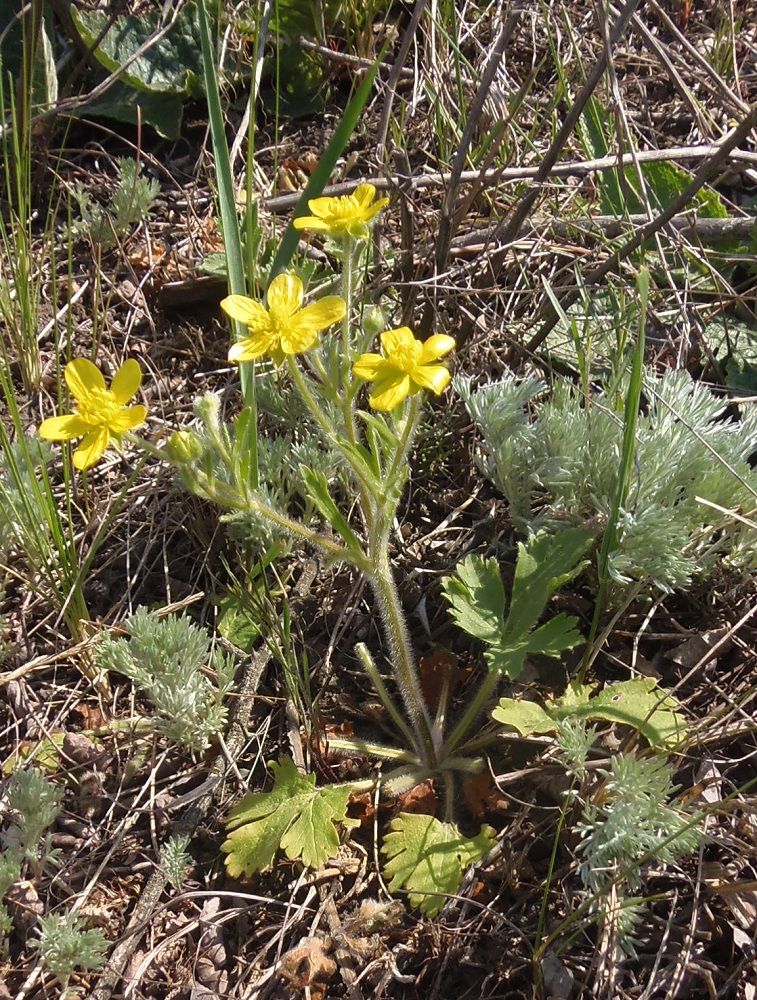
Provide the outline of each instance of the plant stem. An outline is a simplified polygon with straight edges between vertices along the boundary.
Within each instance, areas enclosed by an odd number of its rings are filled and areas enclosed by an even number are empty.
[[[368,675],[382,703],[395,724],[413,749],[418,753],[422,755],[422,747],[416,735],[404,719],[389,695],[371,655],[364,643],[360,643],[354,648],[363,667]]]
[[[409,718],[422,744],[422,763],[431,771],[436,769],[439,755],[431,719],[422,692],[409,637],[406,621],[385,546],[380,551],[368,553],[374,565],[367,575],[376,596],[390,651],[393,672],[404,701]]]
[[[498,672],[490,670],[480,685],[474,697],[445,744],[445,750],[449,752],[458,747],[467,732],[491,699],[499,683],[501,676]]]

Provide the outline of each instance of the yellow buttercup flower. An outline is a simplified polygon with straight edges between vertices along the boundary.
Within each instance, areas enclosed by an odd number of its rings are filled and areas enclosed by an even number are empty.
[[[343,319],[346,312],[346,304],[340,296],[327,296],[303,308],[304,287],[297,275],[282,273],[272,280],[267,293],[267,308],[257,301],[242,295],[231,295],[221,302],[222,309],[233,319],[247,326],[250,335],[233,344],[228,355],[230,361],[239,362],[255,360],[265,355],[270,356],[278,366],[286,356],[304,353],[314,346],[320,332]]]
[[[295,218],[293,224],[296,229],[323,232],[336,237],[348,235],[358,238],[365,238],[368,233],[368,225],[388,202],[388,198],[376,199],[376,188],[373,184],[365,183],[358,186],[352,194],[344,196],[319,198],[308,201],[308,207],[312,215]]]
[[[66,365],[64,374],[67,385],[76,405],[73,413],[45,419],[38,430],[41,438],[53,441],[67,441],[79,438],[84,438],[74,452],[73,459],[76,469],[88,469],[100,459],[112,440],[119,444],[121,435],[145,423],[147,408],[140,404],[130,406],[126,405],[138,391],[142,380],[142,373],[137,360],[129,359],[119,368],[108,389],[100,371],[90,360],[79,358]]]
[[[450,373],[444,365],[433,364],[456,347],[453,337],[440,334],[434,335],[423,342],[417,339],[408,327],[383,332],[380,337],[384,354],[369,353],[361,355],[353,365],[353,372],[360,378],[374,383],[370,397],[370,404],[376,410],[391,411],[403,402],[406,398],[422,389],[429,389],[439,396],[450,382]]]

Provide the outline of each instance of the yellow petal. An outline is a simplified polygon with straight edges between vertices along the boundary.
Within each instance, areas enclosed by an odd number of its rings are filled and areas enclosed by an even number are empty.
[[[295,320],[289,329],[280,336],[279,346],[283,355],[294,355],[304,353],[311,349],[317,340],[318,336],[317,332],[307,327],[300,328]]]
[[[284,272],[273,279],[267,291],[267,301],[269,309],[279,314],[293,315],[301,306],[304,294],[303,284],[298,276],[290,273]]]
[[[315,231],[328,231],[330,227],[324,220],[313,216],[300,216],[293,220],[294,229],[301,230],[309,229]]]
[[[450,382],[451,376],[449,372],[444,366],[438,365],[430,365],[424,366],[422,365],[415,368],[412,374],[412,379],[416,384],[432,391],[437,395],[441,394]]]
[[[327,220],[332,216],[335,204],[338,204],[338,198],[325,196],[314,199],[308,201],[308,208],[319,220]]]
[[[129,407],[123,407],[114,415],[110,418],[109,423],[110,430],[117,435],[133,429],[139,426],[145,422],[147,414],[147,408],[140,404]]]
[[[46,440],[57,441],[67,441],[84,435],[92,428],[77,414],[69,414],[49,418],[43,421],[38,432],[40,437]]]
[[[299,310],[293,321],[298,329],[307,330],[313,333],[318,333],[343,319],[346,313],[346,303],[340,296],[326,296]]]
[[[385,378],[381,378],[375,382],[373,391],[370,396],[370,404],[374,409],[387,412],[393,410],[402,403],[411,392],[413,387],[409,375],[395,371],[395,373]]]
[[[111,389],[117,403],[123,404],[129,401],[139,389],[142,381],[142,372],[138,362],[134,359],[128,359],[120,368],[112,380]]]
[[[91,396],[91,391],[96,389],[105,390],[104,378],[98,368],[90,361],[84,358],[78,358],[66,365],[64,373],[65,379],[72,396],[78,401],[85,401]]]
[[[236,363],[255,360],[270,352],[279,339],[270,333],[260,333],[243,339],[232,345],[228,353],[228,360]]]
[[[399,352],[414,352],[416,344],[420,349],[420,342],[416,340],[410,328],[406,327],[400,328],[383,332],[380,336],[381,343],[385,353],[389,357]]]
[[[109,444],[110,436],[107,426],[103,425],[90,433],[85,437],[75,451],[73,457],[73,461],[76,468],[81,470],[89,468],[95,464],[102,456]]]
[[[381,355],[374,353],[366,353],[357,358],[352,369],[353,373],[359,378],[370,381],[377,378],[382,367],[389,363]]]
[[[455,339],[447,335],[438,334],[432,336],[423,342],[420,363],[425,365],[442,357],[455,348]]]
[[[241,295],[231,295],[222,300],[221,307],[226,314],[236,321],[257,332],[271,328],[271,322],[268,312],[260,302]]]
[[[353,196],[361,207],[366,208],[370,206],[376,194],[376,187],[370,183],[364,183],[359,185],[354,191]]]

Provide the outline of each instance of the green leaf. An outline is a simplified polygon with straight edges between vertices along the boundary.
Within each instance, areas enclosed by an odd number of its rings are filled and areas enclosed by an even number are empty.
[[[328,480],[323,472],[312,469],[304,465],[300,465],[300,473],[307,489],[307,494],[314,503],[321,514],[341,537],[350,549],[361,553],[362,549],[359,540],[350,527],[347,521],[339,510],[329,492]]]
[[[195,3],[190,1],[181,10],[167,33],[129,64],[121,79],[136,89],[156,93],[182,94],[197,97],[203,93],[200,84],[202,73]],[[109,73],[118,70],[161,28],[161,16],[158,12],[141,14],[122,14],[114,19],[106,11],[85,11],[72,4],[70,10],[76,26],[87,47],[93,47],[103,30],[108,28],[92,54]]]
[[[252,652],[261,633],[259,622],[253,616],[249,609],[241,602],[236,594],[232,592],[220,598],[217,602],[220,612],[217,622],[218,631],[221,636],[239,649],[248,653]]]
[[[587,563],[578,561],[591,544],[592,536],[582,528],[571,528],[552,534],[543,531],[533,535],[527,544],[518,543],[518,555],[509,612],[504,632],[506,639],[510,637],[521,637],[532,628],[543,612],[550,598],[560,587],[580,573]]]
[[[489,667],[513,679],[521,673],[526,657],[533,654],[559,658],[564,650],[574,647],[583,641],[583,637],[576,627],[577,621],[576,617],[559,614],[518,641],[504,639],[502,643],[494,645],[484,654]]]
[[[282,849],[290,860],[301,859],[306,866],[316,868],[335,854],[339,846],[338,824],[347,827],[358,825],[358,821],[347,818],[346,811],[353,785],[333,785],[315,788],[315,775],[300,775],[291,759],[285,757],[270,765],[275,779],[272,791],[255,793],[245,797],[231,812],[227,825],[231,833],[220,849],[227,854],[226,867],[232,878],[243,874],[250,876],[271,866],[278,850]]]
[[[506,727],[514,729],[524,736],[554,732],[556,728],[555,719],[536,703],[523,699],[501,698],[492,712],[492,718]]]
[[[664,690],[657,688],[655,679],[643,677],[609,685],[592,698],[589,685],[572,684],[560,699],[548,702],[543,709],[535,703],[507,698],[501,698],[491,715],[495,720],[525,736],[556,731],[558,721],[566,719],[599,720],[626,725],[637,731],[653,746],[665,748],[676,745],[685,735],[685,724],[682,716],[677,710],[677,702]]]
[[[179,139],[183,113],[183,100],[181,95],[170,93],[154,93],[137,90],[117,80],[102,97],[77,108],[74,113],[80,117],[101,117],[131,124],[141,121],[151,126],[161,137],[172,140]]]
[[[678,704],[672,696],[658,687],[654,678],[638,678],[610,685],[583,704],[573,696],[567,695],[557,703],[554,713],[555,718],[575,717],[621,723],[639,731],[650,745],[663,747],[672,746],[681,741],[685,731],[685,721],[677,710]]]
[[[470,635],[490,644],[496,643],[501,638],[504,621],[505,595],[498,563],[493,559],[486,559],[474,554],[466,557],[457,564],[454,576],[444,578],[442,582],[443,591],[451,606],[450,613],[456,624]]]
[[[381,851],[388,859],[384,869],[391,890],[402,888],[408,889],[411,904],[429,917],[435,917],[446,900],[444,894],[454,894],[459,889],[463,874],[470,865],[479,860],[495,845],[495,831],[487,825],[482,826],[477,837],[470,839],[463,836],[455,824],[443,823],[432,816],[402,813],[392,821],[389,833],[385,836]]]

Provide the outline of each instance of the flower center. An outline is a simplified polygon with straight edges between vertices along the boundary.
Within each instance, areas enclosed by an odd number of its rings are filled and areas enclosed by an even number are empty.
[[[86,401],[77,402],[77,411],[79,416],[88,424],[92,426],[109,425],[116,414],[122,407],[117,403],[111,390],[98,388],[89,389],[89,394]]]
[[[422,347],[421,342],[414,341],[406,344],[397,345],[391,354],[390,359],[391,363],[406,374],[412,374],[420,362],[420,358]]]

